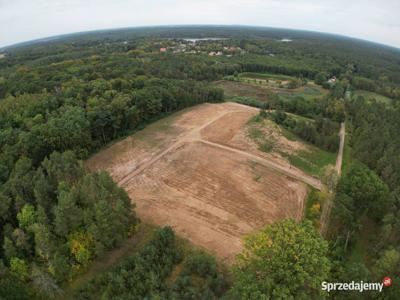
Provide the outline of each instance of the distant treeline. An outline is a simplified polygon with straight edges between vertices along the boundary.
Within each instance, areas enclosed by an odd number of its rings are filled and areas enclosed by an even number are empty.
[[[120,77],[128,78],[133,73],[139,73],[144,69],[146,74],[163,77],[179,79],[214,80],[239,72],[270,72],[305,77],[313,80],[321,71],[328,76],[345,77],[354,77],[351,83],[355,86],[377,91],[391,98],[399,98],[400,70],[400,52],[396,49],[362,41],[317,33],[264,28],[198,26],[200,27],[152,28],[126,29],[85,33],[60,37],[52,40],[5,49],[6,57],[0,60],[0,98],[9,93],[38,92],[45,88],[50,90],[72,76],[83,77],[96,72],[91,79],[98,78],[99,73],[105,80]],[[165,37],[183,38],[188,37],[224,37],[229,39],[216,42],[226,46],[238,46],[245,51],[246,55],[230,57],[210,57],[202,55],[156,55]],[[279,40],[290,35],[292,42],[284,43]],[[147,38],[150,33],[152,38]]]

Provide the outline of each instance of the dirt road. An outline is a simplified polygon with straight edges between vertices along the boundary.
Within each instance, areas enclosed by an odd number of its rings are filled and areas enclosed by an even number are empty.
[[[198,142],[198,141],[206,144],[246,156],[250,159],[259,163],[289,177],[305,183],[319,190],[323,188],[322,182],[318,179],[300,172],[298,170],[289,168],[244,151],[202,139],[201,135],[201,131],[205,128],[229,113],[241,112],[239,109],[238,111],[222,112],[204,124],[192,130],[186,135],[181,138],[166,149],[162,151],[150,160],[143,163],[132,172],[123,177],[118,183],[120,186],[125,187],[129,184],[130,180],[164,157],[167,154],[179,148],[187,143]],[[241,104],[231,103],[240,107],[246,107],[246,109],[250,109],[258,112],[259,109],[242,105]]]
[[[344,149],[345,137],[345,122],[342,122],[339,134],[340,138],[340,142],[338,154],[335,167],[338,177],[340,177],[342,172],[343,153]],[[332,197],[329,198],[324,206],[321,216],[320,220],[321,224],[320,230],[323,235],[326,233],[329,224],[329,220],[333,202],[331,198],[334,196],[331,194]]]
[[[306,176],[298,172],[294,169],[288,168],[269,160],[260,157],[244,151],[208,141],[204,140],[199,140],[200,142],[229,151],[237,153],[247,157],[252,160],[258,163],[276,171],[284,175],[289,177],[303,182],[321,191],[323,185],[320,180],[310,176]]]
[[[226,114],[228,112],[222,112],[208,122],[194,129],[167,148],[150,160],[142,164],[132,172],[128,174],[117,183],[123,187],[127,185],[132,178],[139,174],[146,169],[170,152],[177,149],[186,143],[195,141],[200,139],[200,131],[204,128],[211,124]]]
[[[345,122],[343,122],[342,121],[339,135],[340,137],[340,143],[339,150],[336,162],[336,170],[339,177],[341,176],[342,168],[343,155],[345,138]]]

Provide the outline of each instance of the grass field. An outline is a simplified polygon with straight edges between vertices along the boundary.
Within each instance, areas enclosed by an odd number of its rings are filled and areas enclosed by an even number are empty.
[[[260,79],[265,79],[284,80],[288,80],[292,78],[294,78],[290,76],[267,73],[260,73],[247,72],[239,74],[239,77],[245,78]]]
[[[319,148],[304,141],[300,138],[285,128],[281,127],[281,131],[286,138],[293,141],[298,141],[303,143],[308,146],[306,151],[299,151],[293,154],[288,156],[290,163],[307,173],[315,176],[320,177],[324,174],[324,169],[329,165],[335,165],[337,153],[329,152]]]
[[[321,177],[324,173],[324,168],[328,165],[334,165],[336,160],[336,153],[329,152],[318,148],[311,145],[308,151],[302,151],[290,156],[289,155],[289,160],[293,165],[307,173],[316,176]]]
[[[355,99],[360,96],[364,97],[367,101],[371,101],[374,99],[378,102],[379,102],[390,105],[391,103],[392,105],[393,100],[387,97],[376,93],[363,90],[357,90],[353,92],[353,99]]]
[[[294,90],[278,91],[277,92],[278,96],[286,100],[291,100],[296,97],[302,97],[308,100],[313,100],[317,98],[319,98],[327,94],[329,92],[328,91],[319,86],[316,85],[312,83],[308,83],[308,84],[300,88]]]
[[[345,141],[343,153],[342,173],[343,175],[348,173],[349,170],[354,161],[353,162],[352,153],[352,149],[349,144],[348,142],[349,138],[346,138]]]
[[[297,97],[302,97],[308,100],[313,100],[321,97],[327,94],[328,91],[317,85],[312,82],[309,82],[304,86],[294,89],[290,89],[278,86],[275,81],[282,80],[286,81],[291,78],[289,76],[268,74],[244,73],[233,80],[225,80],[216,82],[215,85],[223,89],[227,98],[236,96],[243,97],[247,97],[256,99],[260,101],[267,102],[271,96],[276,95],[282,99],[289,101]]]

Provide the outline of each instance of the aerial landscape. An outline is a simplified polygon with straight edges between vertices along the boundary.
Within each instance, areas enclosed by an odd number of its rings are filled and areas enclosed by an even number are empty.
[[[346,36],[305,30],[243,25],[122,26],[98,30],[60,30],[55,34],[25,36],[4,34],[0,44],[0,299],[327,299],[400,299],[400,49],[394,39],[391,45]],[[10,12],[19,7],[0,3],[0,7]],[[49,22],[60,27],[61,18]]]

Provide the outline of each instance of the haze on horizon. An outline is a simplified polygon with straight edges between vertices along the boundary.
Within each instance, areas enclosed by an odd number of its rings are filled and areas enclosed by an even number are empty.
[[[355,0],[351,1],[339,0],[288,0],[284,1],[272,0],[160,0],[137,1],[133,0],[20,0],[0,0],[0,47],[30,40],[63,34],[91,30],[141,26],[164,25],[209,24],[228,25],[232,24],[275,27],[308,30],[332,33],[364,39],[400,48],[400,0]]]

